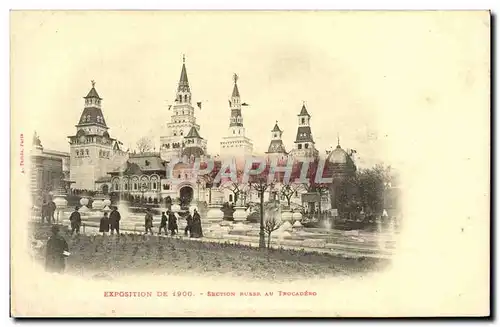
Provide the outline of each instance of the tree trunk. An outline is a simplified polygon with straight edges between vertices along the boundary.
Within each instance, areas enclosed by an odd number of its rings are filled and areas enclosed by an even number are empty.
[[[267,248],[270,249],[271,239],[271,233],[268,233],[268,243]]]
[[[213,203],[211,201],[211,186],[209,189],[209,204]]]
[[[264,198],[263,196],[264,192],[262,191],[260,191],[260,223],[259,242],[259,248],[265,248],[265,242],[264,223]]]

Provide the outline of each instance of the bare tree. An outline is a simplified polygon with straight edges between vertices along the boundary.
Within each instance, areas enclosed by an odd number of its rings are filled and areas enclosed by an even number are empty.
[[[295,194],[296,196],[297,192],[302,186],[301,184],[286,184],[284,185],[283,185],[280,191],[281,195],[285,197],[286,198],[288,207],[290,208],[291,203],[291,199]]]
[[[258,193],[260,201],[260,222],[259,243],[259,248],[265,248],[265,241],[264,210],[264,193],[274,184],[267,184],[267,177],[260,176],[253,179],[253,181],[248,185],[252,188]]]
[[[151,139],[147,137],[142,137],[136,142],[137,149],[139,153],[143,153],[151,151],[153,148],[153,143]]]
[[[264,229],[268,236],[268,241],[267,248],[270,249],[271,240],[271,236],[272,232],[273,232],[280,228],[283,223],[280,218],[279,215],[279,211],[274,208],[270,210],[268,210],[265,221],[264,225]]]

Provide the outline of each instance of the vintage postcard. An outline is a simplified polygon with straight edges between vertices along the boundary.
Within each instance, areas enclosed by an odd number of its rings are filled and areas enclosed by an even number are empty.
[[[489,11],[190,11],[14,11],[10,12],[11,134],[11,315],[18,317],[399,317],[488,316],[490,312],[490,17]]]

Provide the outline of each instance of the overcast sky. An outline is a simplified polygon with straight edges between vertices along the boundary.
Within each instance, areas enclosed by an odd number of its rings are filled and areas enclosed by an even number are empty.
[[[408,15],[359,13],[297,13],[278,12],[260,13],[244,13],[92,12],[16,13],[12,20],[12,105],[25,113],[26,134],[30,134],[28,126],[38,132],[45,147],[56,150],[70,151],[66,136],[73,134],[92,80],[96,80],[96,89],[103,99],[102,108],[111,135],[132,148],[141,136],[151,136],[158,150],[160,135],[164,135],[171,113],[167,109],[174,99],[184,54],[194,103],[202,101],[202,110],[196,110],[197,121],[201,126],[200,135],[208,140],[210,154],[219,154],[221,137],[227,135],[230,113],[228,102],[232,89],[232,75],[237,72],[242,101],[251,105],[243,108],[244,124],[257,152],[264,152],[268,147],[274,122],[278,119],[287,151],[292,148],[297,128],[297,116],[304,100],[310,114],[312,131],[318,149],[323,153],[331,146],[336,146],[338,133],[342,147],[357,149],[359,165],[371,165],[379,161],[397,165],[398,155],[392,153],[390,145],[411,121],[405,113],[415,112],[440,100],[436,91],[445,78],[462,73],[454,66],[461,61],[459,52],[464,47],[456,36],[468,31],[455,24],[448,24],[424,14]],[[452,58],[444,56],[450,51],[458,54]]]

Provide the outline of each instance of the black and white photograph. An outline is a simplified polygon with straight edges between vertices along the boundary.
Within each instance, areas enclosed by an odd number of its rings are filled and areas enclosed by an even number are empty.
[[[23,317],[292,317],[303,316],[344,317],[489,315],[489,167],[490,13],[486,11],[383,12],[324,11],[19,11],[10,13],[11,133],[11,262],[12,316]]]

